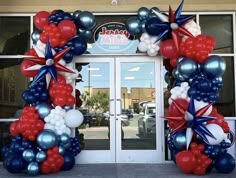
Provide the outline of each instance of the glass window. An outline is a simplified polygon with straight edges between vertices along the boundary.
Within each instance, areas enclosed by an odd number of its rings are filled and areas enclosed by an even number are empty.
[[[216,43],[213,53],[233,53],[233,19],[232,15],[228,14],[230,15],[200,15],[199,17],[199,21],[201,29],[202,34],[206,35],[211,36],[215,39]]]

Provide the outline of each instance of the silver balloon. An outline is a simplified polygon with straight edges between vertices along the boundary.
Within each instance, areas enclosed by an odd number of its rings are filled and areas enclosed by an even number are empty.
[[[83,37],[87,40],[91,39],[91,38],[93,34],[91,30],[87,30],[81,29],[79,28],[77,31],[78,36],[82,36]]]
[[[46,153],[44,151],[40,151],[36,154],[35,158],[37,162],[41,162],[45,160],[46,158]]]
[[[146,20],[142,20],[140,23],[140,27],[143,33],[147,32],[146,31],[146,29],[145,26],[147,21]]]
[[[217,78],[221,76],[222,76],[226,69],[226,65],[224,59],[222,57],[215,55],[211,55],[213,56],[209,56],[203,65],[202,70],[202,72],[206,75],[211,78]]]
[[[82,28],[88,30],[92,30],[96,25],[96,21],[94,16],[91,12],[87,11],[84,11],[80,13],[78,18],[79,22],[79,24],[81,27]]]
[[[175,79],[176,79],[180,81],[186,81],[186,78],[183,77],[176,68],[174,70],[173,68],[172,75]]]
[[[61,145],[65,145],[69,143],[70,143],[70,138],[68,134],[64,133],[60,135],[59,138],[59,144]]]
[[[40,37],[40,36],[39,32],[35,31],[33,33],[32,31],[31,38],[33,42],[33,44],[36,44]]]
[[[137,17],[131,17],[127,20],[126,24],[126,28],[128,32],[132,35],[135,35],[141,32],[140,21]]]
[[[148,8],[144,7],[140,7],[142,8],[139,8],[138,13],[138,17],[140,20],[144,20],[148,19],[149,15],[150,12]]]
[[[78,10],[75,10],[77,11],[73,12],[73,18],[76,20],[79,16],[82,11]]]
[[[30,162],[34,159],[35,155],[35,152],[31,149],[27,149],[23,151],[22,156],[25,161]]]
[[[37,162],[31,162],[27,167],[27,171],[28,175],[33,176],[40,174],[39,173],[39,167]]]
[[[56,133],[54,131],[45,129],[44,131],[43,129],[42,133],[41,131],[37,137],[37,143],[41,148],[46,150],[47,149],[51,148],[57,145],[58,143],[58,139]]]
[[[46,103],[41,103],[37,105],[36,106],[36,110],[37,110],[40,117],[40,118],[44,118],[49,115],[52,108],[52,106]]]
[[[195,75],[198,71],[197,63],[192,60],[188,58],[185,58],[183,59],[178,63],[177,68],[178,72],[185,78],[187,79],[190,78]]]
[[[156,7],[153,7],[150,9],[149,18],[157,17],[157,16],[153,11],[153,10],[157,12],[160,12],[160,9]]]

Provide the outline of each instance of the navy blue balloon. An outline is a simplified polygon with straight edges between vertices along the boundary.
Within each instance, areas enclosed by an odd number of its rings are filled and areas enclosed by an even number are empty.
[[[66,20],[72,20],[73,18],[71,14],[67,12],[66,11],[63,15],[63,19]]]
[[[175,131],[175,132],[171,134],[171,138],[172,136],[174,146],[179,150],[185,150],[186,148],[187,139],[186,136],[186,130],[179,130]]]
[[[141,21],[137,18],[139,17],[130,17],[126,22],[126,28],[128,32],[132,35],[136,35],[140,33],[141,31],[141,27],[140,25]]]
[[[202,67],[202,71],[204,74],[205,75],[209,77],[210,78],[216,78],[222,76],[226,69],[226,65],[224,59],[222,57],[215,55],[211,55],[213,56],[209,56],[205,62]]]
[[[228,153],[224,153],[218,156],[217,157],[215,160],[215,166],[216,170],[220,172],[221,173],[231,173],[235,168],[235,160],[232,155],[231,155]]]
[[[79,28],[77,30],[77,35],[84,38],[86,40],[87,40],[91,39],[93,34],[91,30],[86,30]]]
[[[145,27],[146,30],[149,35],[156,36],[160,35],[162,32],[166,30],[166,26],[160,26],[160,22],[161,24],[162,22],[159,18],[155,17],[152,18],[148,19],[150,20],[147,20]]]
[[[80,55],[84,54],[87,49],[87,43],[84,38],[80,37],[75,37],[77,38],[74,38],[71,40],[72,44],[71,50],[70,51],[75,55]]]
[[[11,154],[13,155],[9,155],[4,161],[4,165],[8,172],[13,173],[18,173],[22,172],[25,168],[26,166],[25,162],[22,157],[21,155],[17,154]]]
[[[70,51],[66,53],[63,57],[64,61],[67,63],[71,63],[73,59],[73,56],[72,51],[71,53]]]
[[[212,85],[211,80],[209,80],[205,78],[204,78],[200,80],[197,87],[200,91],[206,92],[210,92],[212,89]]]
[[[66,171],[70,170],[74,167],[75,163],[75,159],[73,155],[71,153],[67,152],[66,151],[63,155],[64,159],[64,163],[62,167],[61,166],[61,170]]]

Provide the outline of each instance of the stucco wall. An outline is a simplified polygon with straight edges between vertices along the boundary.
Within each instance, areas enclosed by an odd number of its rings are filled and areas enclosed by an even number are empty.
[[[6,12],[4,13],[15,12],[19,12],[34,13],[43,10],[50,11],[56,9],[62,9],[65,11],[72,12],[76,10],[86,10],[94,12],[136,12],[140,7],[144,6],[150,8],[154,6],[159,7],[163,11],[167,11],[170,4],[174,10],[182,0],[145,0],[147,1],[141,0],[117,0],[119,5],[111,5],[111,0],[0,0],[0,12]],[[184,7],[183,11],[236,11],[236,0],[185,0]]]

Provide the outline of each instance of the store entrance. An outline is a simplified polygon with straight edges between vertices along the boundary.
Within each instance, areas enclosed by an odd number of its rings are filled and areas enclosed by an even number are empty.
[[[87,57],[79,58],[75,63],[76,68],[80,71],[79,77],[76,81],[76,89],[80,91],[80,97],[83,101],[82,107],[77,108],[84,114],[84,122],[77,130],[77,134],[84,134],[84,141],[85,145],[83,150],[77,157],[77,163],[157,163],[163,161],[162,144],[161,111],[161,78],[160,59],[143,56],[127,56],[103,57]]]

